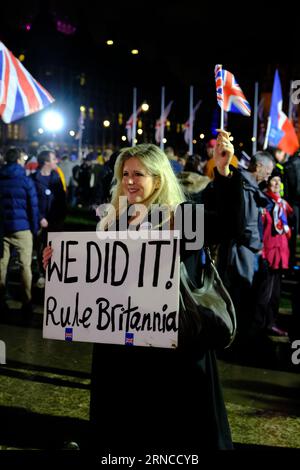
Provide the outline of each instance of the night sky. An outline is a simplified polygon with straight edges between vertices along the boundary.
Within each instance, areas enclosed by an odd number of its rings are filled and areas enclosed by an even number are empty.
[[[220,6],[198,1],[139,1],[133,0],[129,2],[97,1],[88,0],[79,5],[74,2],[58,1],[27,1],[17,7],[12,3],[2,8],[0,38],[17,57],[23,52],[25,56],[24,66],[55,96],[58,104],[64,107],[74,121],[79,103],[95,106],[96,119],[114,118],[122,111],[125,120],[132,111],[132,87],[137,86],[139,104],[146,99],[152,107],[148,117],[149,121],[157,119],[160,113],[160,89],[163,84],[166,88],[166,101],[175,100],[169,120],[183,123],[188,117],[189,86],[194,85],[194,100],[204,99],[194,125],[209,134],[213,112],[216,107],[214,69],[215,63],[220,63],[235,75],[246,97],[252,105],[254,92],[254,82],[259,81],[261,92],[271,92],[275,68],[279,68],[286,103],[290,80],[300,79],[300,54],[296,52],[298,41],[298,28],[293,25],[297,18],[295,12],[273,5],[271,10],[266,7],[263,11],[252,2],[240,4],[236,7],[230,4]],[[230,113],[229,124],[233,131],[247,136],[251,134],[252,119]],[[77,30],[71,36],[57,31],[56,24],[58,20],[74,26]],[[137,57],[129,54],[132,48],[138,48],[141,53]],[[115,43],[111,48],[104,43],[108,39],[113,39]],[[79,85],[83,73],[85,86]],[[26,31],[25,25],[30,23],[31,29]]]

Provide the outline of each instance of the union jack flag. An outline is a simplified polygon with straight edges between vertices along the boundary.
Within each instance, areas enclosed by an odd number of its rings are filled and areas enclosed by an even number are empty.
[[[249,103],[246,99],[241,89],[232,73],[226,70],[222,69],[222,65],[215,65],[215,76],[217,96],[217,100],[219,105],[224,111],[231,112],[239,113],[247,116],[251,116],[251,109]]]
[[[0,115],[5,123],[10,123],[36,112],[42,109],[53,102],[54,98],[38,83],[24,67],[18,59],[8,50],[4,44],[0,40]]]
[[[161,128],[163,125],[163,129],[165,127],[168,115],[169,115],[173,102],[174,101],[170,101],[166,108],[164,110],[162,114],[158,120],[156,121],[155,130],[156,128],[155,137],[156,143],[160,143],[161,141],[161,134],[162,136]]]

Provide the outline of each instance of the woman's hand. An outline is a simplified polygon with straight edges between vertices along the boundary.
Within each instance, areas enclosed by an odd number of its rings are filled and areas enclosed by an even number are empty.
[[[49,245],[48,245],[44,248],[42,256],[42,261],[44,270],[46,270],[48,264],[51,257],[53,253],[53,250],[51,246]]]
[[[47,219],[43,218],[40,220],[40,225],[42,228],[46,228],[48,227],[48,223]]]
[[[229,139],[230,135],[230,132],[218,129],[219,134],[218,134],[216,146],[214,150],[214,158],[218,172],[223,176],[229,176],[230,172],[229,166],[234,154],[234,147]]]

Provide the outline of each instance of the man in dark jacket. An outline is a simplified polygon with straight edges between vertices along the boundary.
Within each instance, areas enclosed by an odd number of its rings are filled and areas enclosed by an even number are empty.
[[[5,155],[6,164],[0,169],[0,199],[4,218],[3,225],[4,234],[3,241],[3,256],[0,260],[0,296],[2,307],[5,306],[4,300],[6,281],[7,269],[10,257],[10,251],[13,247],[18,252],[21,272],[22,300],[23,303],[22,310],[25,316],[30,316],[32,313],[31,298],[32,274],[31,265],[32,259],[33,235],[36,235],[38,230],[38,204],[36,191],[33,183],[30,178],[26,176],[26,172],[22,165],[22,156],[20,151],[16,148],[10,148]]]
[[[254,284],[255,273],[258,269],[259,254],[261,253],[263,246],[263,230],[261,217],[262,209],[268,205],[269,201],[267,197],[261,192],[259,185],[266,181],[271,174],[274,166],[272,156],[267,152],[260,151],[253,156],[248,170],[241,170],[244,206],[243,214],[241,214],[243,232],[238,236],[229,241],[222,242],[219,247],[218,258],[218,268],[225,285],[229,291],[235,306],[237,315],[238,331],[238,335],[237,340],[240,338],[243,342],[248,333],[254,319],[254,305],[257,299]],[[228,211],[232,210],[229,204]],[[238,346],[238,340],[234,345]]]
[[[40,271],[40,276],[37,282],[38,287],[43,288],[45,284],[44,273],[42,266],[42,251],[47,242],[47,235],[48,231],[62,231],[66,213],[66,196],[61,179],[56,170],[57,166],[57,159],[55,153],[50,149],[45,149],[38,154],[38,160],[39,168],[35,173],[31,175],[35,185],[38,197],[39,214],[40,216],[39,224],[41,229],[38,236],[38,259]]]

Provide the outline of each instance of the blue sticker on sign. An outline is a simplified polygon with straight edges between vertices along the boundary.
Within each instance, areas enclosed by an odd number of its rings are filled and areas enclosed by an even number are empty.
[[[68,341],[72,341],[73,339],[73,328],[65,328],[65,340]]]
[[[134,344],[134,334],[132,333],[126,332],[125,335],[125,345],[129,345],[133,346]]]

